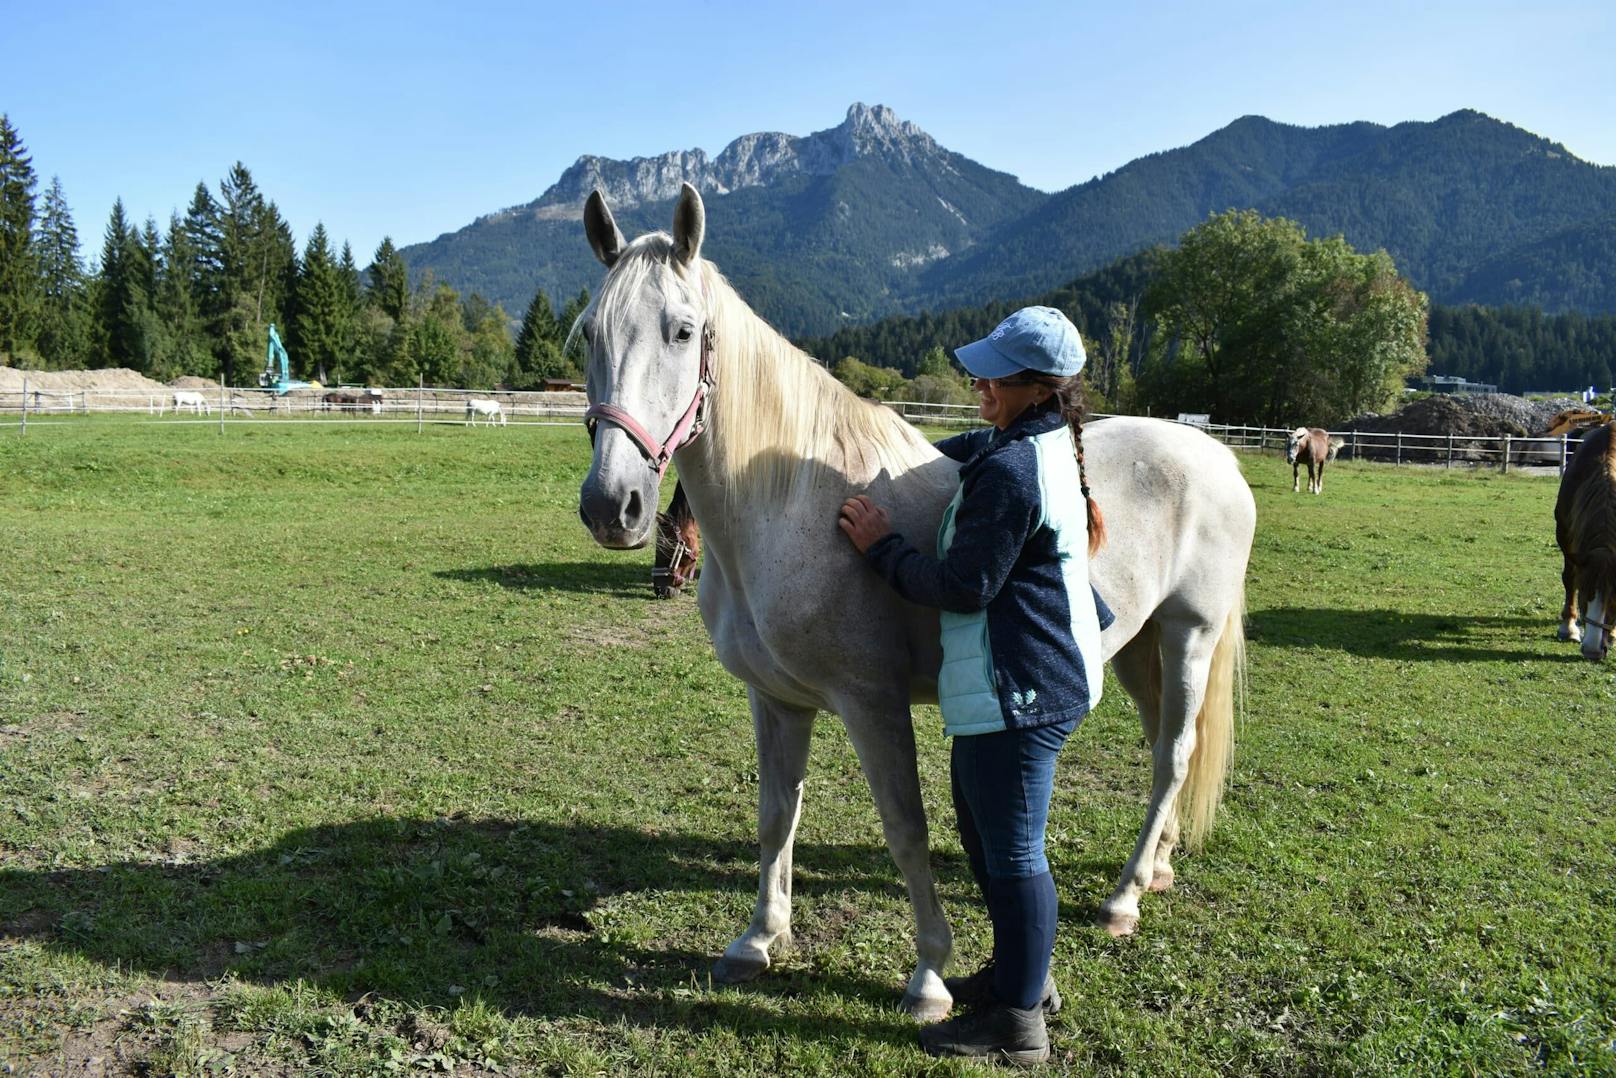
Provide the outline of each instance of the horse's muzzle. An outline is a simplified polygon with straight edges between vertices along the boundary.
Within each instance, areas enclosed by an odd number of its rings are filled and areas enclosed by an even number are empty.
[[[651,538],[654,521],[654,502],[649,501],[638,491],[631,491],[624,497],[612,497],[586,481],[580,491],[579,516],[598,544],[609,549],[635,549],[645,546]]]

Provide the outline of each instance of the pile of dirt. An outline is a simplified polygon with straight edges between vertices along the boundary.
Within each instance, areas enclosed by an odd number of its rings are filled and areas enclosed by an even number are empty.
[[[1354,418],[1338,429],[1348,431],[1480,437],[1524,437],[1537,435],[1546,430],[1556,413],[1580,403],[1571,398],[1543,401],[1534,401],[1506,394],[1474,395],[1448,395],[1438,394],[1416,401],[1389,416],[1371,413]]]
[[[87,390],[93,392],[160,393],[169,387],[129,368],[113,368],[88,370],[46,371],[23,370],[0,366],[0,392],[21,392],[25,379],[30,392],[53,393],[73,393]]]
[[[171,380],[167,385],[172,388],[196,390],[206,390],[211,389],[217,391],[219,387],[219,381],[196,376],[181,376]]]

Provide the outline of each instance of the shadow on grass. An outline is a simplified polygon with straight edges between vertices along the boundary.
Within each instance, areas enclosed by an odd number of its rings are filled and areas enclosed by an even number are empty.
[[[53,950],[168,979],[203,982],[230,973],[244,983],[272,985],[303,979],[352,1000],[372,992],[412,1004],[452,1008],[460,998],[476,997],[508,1011],[546,1017],[578,1015],[650,1026],[725,1027],[752,1033],[788,1032],[814,1039],[860,1035],[911,1045],[915,1024],[896,1009],[902,984],[787,962],[750,986],[707,991],[713,954],[645,941],[624,928],[622,897],[632,894],[638,915],[666,904],[669,931],[689,935],[691,918],[734,907],[733,892],[755,894],[757,852],[748,844],[670,833],[575,824],[380,818],[289,832],[270,847],[216,860],[181,864],[124,863],[70,870],[0,869],[0,941],[28,939]],[[900,899],[904,892],[884,847],[798,845],[798,893],[881,892]],[[828,1019],[779,1005],[792,997],[857,999],[887,1012],[880,1020]],[[702,925],[724,938],[744,927],[744,913],[733,924]],[[962,860],[939,866],[945,876],[964,872]]]
[[[1582,661],[1574,645],[1559,645],[1553,638],[1556,622],[1552,619],[1506,616],[1475,616],[1416,614],[1392,610],[1316,609],[1287,607],[1252,611],[1247,624],[1248,638],[1269,647],[1324,648],[1370,658],[1449,661],[1548,660]],[[1495,646],[1500,636],[1512,638],[1515,646],[1503,648]]]
[[[589,561],[525,563],[470,569],[441,570],[433,574],[439,578],[477,583],[490,582],[505,588],[519,590],[566,591],[584,594],[601,594],[624,598],[652,598],[650,579],[651,556],[648,552],[643,565]]]

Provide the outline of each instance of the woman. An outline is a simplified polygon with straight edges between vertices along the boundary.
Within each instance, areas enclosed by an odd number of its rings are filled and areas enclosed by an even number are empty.
[[[946,733],[954,737],[950,769],[960,837],[994,925],[994,956],[978,973],[945,981],[966,1014],[921,1030],[921,1044],[932,1055],[993,1056],[1019,1063],[1041,1062],[1050,1054],[1044,1015],[1061,1007],[1049,970],[1057,918],[1057,895],[1043,848],[1056,753],[1101,695],[1100,632],[1113,618],[1088,583],[1087,558],[1103,541],[1104,523],[1087,487],[1081,443],[1084,350],[1077,330],[1059,310],[1032,306],[1011,314],[989,337],[958,348],[954,355],[975,379],[980,417],[993,427],[946,439],[937,448],[961,464],[959,490],[943,516],[933,558],[892,532],[886,512],[860,494],[843,503],[839,525],[870,564],[908,601],[941,608],[943,659],[938,686]]]

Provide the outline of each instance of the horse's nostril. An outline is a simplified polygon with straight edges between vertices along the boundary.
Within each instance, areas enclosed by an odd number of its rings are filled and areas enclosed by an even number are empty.
[[[629,493],[623,517],[625,524],[631,528],[636,527],[641,520],[643,500],[637,490]]]

